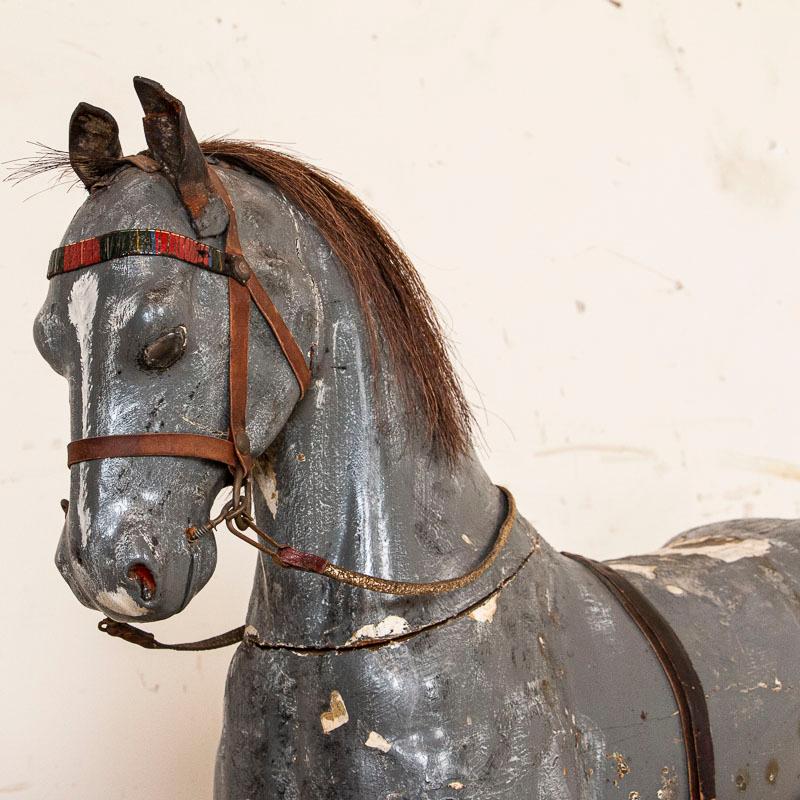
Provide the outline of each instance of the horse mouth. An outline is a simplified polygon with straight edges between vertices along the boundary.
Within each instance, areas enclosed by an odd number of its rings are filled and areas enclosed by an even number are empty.
[[[135,564],[130,569],[128,573],[128,577],[139,585],[139,591],[142,601],[149,602],[154,597],[157,587],[156,582],[150,569],[143,564]]]

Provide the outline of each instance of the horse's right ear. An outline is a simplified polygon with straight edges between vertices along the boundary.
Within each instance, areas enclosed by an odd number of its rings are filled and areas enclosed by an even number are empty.
[[[71,117],[69,127],[69,157],[71,166],[85,186],[89,190],[114,167],[122,156],[118,125],[112,115],[103,109],[81,102],[75,109]]]

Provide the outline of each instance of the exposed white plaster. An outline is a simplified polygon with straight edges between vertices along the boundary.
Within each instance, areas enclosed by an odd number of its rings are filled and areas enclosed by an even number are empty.
[[[327,384],[320,378],[315,381],[316,394],[315,397],[315,406],[317,410],[321,410],[323,408],[328,390]]]
[[[495,594],[479,606],[468,613],[470,618],[480,623],[491,623],[495,615],[497,608],[497,594]]]
[[[337,690],[333,690],[330,695],[330,710],[323,712],[320,716],[321,724],[323,732],[326,735],[337,728],[346,724],[349,720],[349,716],[341,694]]]
[[[113,592],[105,591],[99,592],[96,597],[97,601],[103,608],[126,616],[133,617],[140,616],[147,613],[147,609],[137,604],[126,590],[120,587]]]
[[[764,555],[771,549],[772,541],[765,539],[746,538],[723,542],[714,542],[710,544],[694,544],[688,547],[685,541],[676,546],[669,546],[657,551],[662,554],[690,556],[695,555],[704,555],[728,563],[732,563],[744,558],[750,558]],[[705,540],[692,540],[697,543]]]
[[[257,485],[274,520],[277,513],[279,495],[275,470],[272,461],[267,459],[261,459],[254,464],[253,472]]]
[[[654,579],[656,567],[649,565],[642,565],[625,562],[609,562],[609,566],[610,566],[617,570],[625,571],[640,575],[649,579]]]
[[[378,623],[365,625],[358,629],[347,642],[349,643],[363,639],[382,639],[404,634],[410,630],[410,626],[406,619],[402,617],[393,615],[389,615]]]
[[[385,753],[391,749],[392,745],[381,735],[374,731],[370,731],[365,743],[364,741],[365,746],[379,750]]]

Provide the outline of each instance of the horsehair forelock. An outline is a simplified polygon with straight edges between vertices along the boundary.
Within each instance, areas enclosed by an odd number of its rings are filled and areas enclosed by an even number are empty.
[[[448,354],[448,344],[430,298],[414,265],[376,216],[350,191],[325,172],[297,158],[249,141],[226,139],[211,139],[200,144],[205,155],[215,157],[268,181],[307,214],[316,225],[349,276],[364,317],[373,364],[378,366],[379,332],[384,330],[388,353],[409,417],[416,418],[418,405],[422,404],[427,436],[438,451],[453,461],[466,453],[471,443],[474,418]],[[69,153],[41,146],[40,155],[17,161],[7,179],[15,182],[53,170],[69,171]]]

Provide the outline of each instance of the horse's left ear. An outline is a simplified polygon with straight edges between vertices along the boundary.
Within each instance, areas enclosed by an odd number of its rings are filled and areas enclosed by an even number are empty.
[[[159,83],[143,77],[134,77],[134,86],[145,113],[143,121],[146,140],[151,153],[175,187],[192,220],[193,227],[201,238],[219,235],[226,229],[228,222],[228,213],[224,203],[212,187],[205,158],[190,125],[182,102],[168,93]]]
[[[114,167],[122,156],[118,126],[112,115],[103,109],[81,102],[75,109],[71,117],[69,127],[69,157],[71,166],[85,186],[89,190]]]

